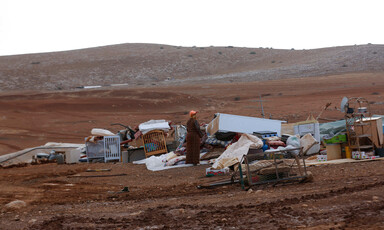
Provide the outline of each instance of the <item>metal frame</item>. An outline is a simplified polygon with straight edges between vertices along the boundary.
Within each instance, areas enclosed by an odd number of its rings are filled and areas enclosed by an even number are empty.
[[[368,101],[364,98],[360,97],[353,97],[348,99],[348,107],[344,108],[347,134],[348,138],[348,145],[352,151],[358,151],[360,154],[362,150],[373,150],[374,146],[372,140],[370,139],[372,130],[371,122],[363,122],[363,118],[371,117],[370,105]],[[363,107],[367,107],[367,111],[362,113],[358,109]],[[356,131],[357,126],[361,130],[361,134],[357,135]],[[365,142],[369,142],[369,144],[362,145],[363,139]]]
[[[253,183],[253,177],[252,173],[253,173],[250,169],[250,159],[256,154],[248,154],[243,156],[240,162],[238,167],[239,179],[241,186],[243,190],[247,190],[253,186],[271,183],[275,185],[279,183],[299,182],[305,180],[308,176],[306,168],[305,160],[303,156],[303,152],[301,146],[300,148],[296,148],[288,150],[284,150],[269,152],[273,157],[273,162],[272,164],[275,168],[275,174],[276,178],[272,179],[261,180]],[[292,151],[295,150],[300,150],[299,156],[296,156],[294,160],[290,166],[289,172],[285,175],[279,171],[278,165],[279,163],[276,157],[278,154],[282,154],[285,152]],[[232,177],[232,181],[237,181],[236,177],[237,175],[237,170]],[[299,170],[300,174],[294,173],[295,165],[297,165],[297,169]],[[244,162],[246,169],[245,173],[241,165]],[[304,169],[302,174],[301,167]],[[302,161],[302,166],[300,165],[300,161]],[[262,168],[256,171],[264,169]]]
[[[116,160],[120,161],[121,159],[120,138],[119,136],[106,136],[101,140],[97,141],[97,143],[87,142],[86,143],[86,152],[88,164],[92,159],[103,159],[105,163],[106,162],[114,160]]]

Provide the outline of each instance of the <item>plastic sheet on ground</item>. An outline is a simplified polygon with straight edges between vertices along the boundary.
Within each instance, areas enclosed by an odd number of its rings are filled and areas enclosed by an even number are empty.
[[[192,164],[183,164],[170,166],[166,166],[166,163],[168,154],[172,154],[171,153],[167,153],[159,156],[152,156],[148,158],[138,161],[134,161],[133,164],[145,164],[148,170],[155,171],[159,171],[168,169],[184,167],[189,167],[194,165]],[[208,162],[206,161],[200,161],[200,164],[208,164]]]

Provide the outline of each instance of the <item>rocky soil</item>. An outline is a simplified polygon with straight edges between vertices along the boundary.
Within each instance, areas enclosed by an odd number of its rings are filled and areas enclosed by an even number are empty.
[[[118,45],[62,52],[8,56],[0,57],[0,91],[19,90],[50,90],[73,89],[77,87],[86,86],[118,84],[127,84],[131,87],[160,85],[164,86],[177,85],[262,81],[266,80],[305,77],[313,77],[349,73],[380,72],[384,71],[384,45],[366,45],[339,47],[309,50],[281,50],[266,48],[215,47],[180,47],[150,44],[124,44]]]

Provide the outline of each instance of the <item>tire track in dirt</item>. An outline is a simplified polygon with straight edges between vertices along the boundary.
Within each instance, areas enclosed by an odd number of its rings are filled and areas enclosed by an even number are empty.
[[[313,211],[299,210],[290,206],[310,201],[316,201],[335,197],[339,195],[354,193],[376,188],[384,187],[384,181],[374,183],[334,189],[321,193],[303,195],[300,197],[287,198],[258,204],[244,205],[242,204],[222,207],[214,205],[205,205],[183,204],[175,206],[169,205],[161,205],[132,213],[118,217],[81,217],[70,215],[66,215],[54,216],[38,225],[33,225],[30,229],[37,228],[54,229],[58,227],[62,228],[69,227],[85,229],[92,229],[96,223],[98,228],[103,229],[116,228],[129,229],[142,228],[169,229],[182,228],[186,226],[197,229],[209,229],[215,226],[219,226],[223,229],[230,229],[234,227],[237,229],[256,229],[259,223],[270,229],[284,229],[301,225],[322,224],[327,214]],[[362,223],[366,223],[362,219],[367,218],[366,213],[384,210],[384,201],[372,204],[360,203],[351,205],[345,210],[340,209],[338,215],[345,220],[340,223],[333,223],[323,226],[325,228],[335,227],[340,228],[351,226],[357,226]],[[194,192],[179,195],[179,197],[190,197]],[[374,225],[380,223],[380,219],[370,221]],[[217,192],[216,191],[205,193],[206,196]],[[236,216],[234,213],[241,213],[244,215]],[[199,192],[194,195],[203,195]]]

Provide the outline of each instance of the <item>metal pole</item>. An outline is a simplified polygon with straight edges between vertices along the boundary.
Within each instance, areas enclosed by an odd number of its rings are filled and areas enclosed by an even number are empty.
[[[262,113],[261,114],[264,119],[265,117],[262,101],[261,94],[259,94],[261,107]]]

